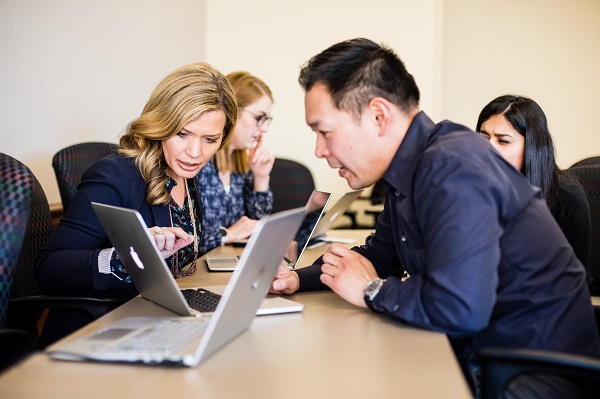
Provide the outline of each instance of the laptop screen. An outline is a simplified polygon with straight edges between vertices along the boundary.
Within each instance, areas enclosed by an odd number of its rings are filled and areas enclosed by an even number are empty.
[[[331,196],[330,193],[314,190],[305,207],[306,211],[306,215],[301,225],[296,234],[294,239],[297,243],[297,255],[292,258],[287,259],[290,267],[294,268],[301,257],[309,242],[313,232],[324,211],[325,208]]]

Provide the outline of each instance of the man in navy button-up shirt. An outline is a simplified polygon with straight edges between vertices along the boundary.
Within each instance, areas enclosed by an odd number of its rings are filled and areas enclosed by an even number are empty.
[[[273,284],[272,292],[288,293],[328,287],[357,307],[366,307],[412,325],[448,334],[465,370],[479,349],[486,347],[513,347],[543,349],[586,355],[598,355],[600,346],[583,267],[555,221],[538,189],[534,188],[481,137],[465,127],[446,121],[435,124],[418,108],[419,92],[414,80],[393,52],[363,38],[337,44],[311,59],[301,72],[300,82],[305,90],[306,121],[317,135],[316,156],[326,160],[353,189],[366,188],[382,178],[387,188],[384,210],[377,221],[376,230],[363,245],[351,250],[334,243],[315,265],[293,272],[282,269]],[[403,280],[404,271],[411,276]]]

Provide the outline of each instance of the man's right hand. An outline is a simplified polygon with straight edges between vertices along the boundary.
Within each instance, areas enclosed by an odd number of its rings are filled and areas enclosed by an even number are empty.
[[[276,275],[269,291],[272,294],[291,294],[295,292],[299,289],[299,279],[298,274],[294,271],[288,269],[287,265],[280,264],[278,271]]]

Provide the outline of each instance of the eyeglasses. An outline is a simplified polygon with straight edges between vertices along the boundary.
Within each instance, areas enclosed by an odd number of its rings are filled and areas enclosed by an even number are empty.
[[[273,118],[272,116],[268,116],[264,113],[260,113],[258,114],[245,109],[242,109],[245,111],[251,114],[255,117],[256,121],[257,127],[260,127],[266,122],[268,126],[272,122]]]

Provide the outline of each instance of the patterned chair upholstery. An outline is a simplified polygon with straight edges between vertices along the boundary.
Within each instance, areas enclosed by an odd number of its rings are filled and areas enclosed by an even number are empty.
[[[8,306],[19,261],[28,223],[29,211],[32,201],[33,191],[31,190],[33,177],[28,168],[16,160],[4,154],[0,154],[0,233],[0,281],[0,327],[5,327],[7,320]]]
[[[576,162],[570,168],[581,166],[594,165],[600,165],[600,156],[592,156],[594,157],[589,157]]]
[[[305,206],[310,196],[315,188],[315,184],[311,172],[305,165],[288,159],[276,158],[270,176],[270,187],[273,194],[273,212],[275,212]]]
[[[593,278],[600,283],[600,164],[597,165],[591,164],[569,167],[568,172],[575,176],[583,187],[586,193],[589,203],[592,228],[591,245],[588,260],[586,267]]]
[[[10,156],[0,153],[0,370],[9,366],[34,348],[35,336],[24,330],[7,327],[9,306],[11,297],[17,288],[16,280],[18,268],[29,259],[29,252],[34,249],[25,240],[28,230],[30,235],[37,226],[29,223],[29,218],[35,194],[33,188],[36,181],[30,170],[24,165]],[[27,281],[23,281],[22,291],[27,291]]]
[[[4,154],[0,154],[0,168],[3,200],[11,207],[17,207],[21,205],[27,209],[21,214],[22,221],[16,217],[16,210],[2,210],[3,219],[9,227],[0,229],[0,243],[4,252],[13,243],[18,243],[4,255],[0,254],[1,259],[7,257],[9,253],[19,253],[16,267],[9,278],[2,277],[12,282],[11,287],[6,288],[9,294],[7,325],[12,328],[16,328],[27,331],[37,339],[37,323],[44,309],[70,309],[90,315],[90,321],[119,305],[118,301],[114,298],[66,295],[45,295],[38,285],[35,273],[35,261],[38,253],[53,231],[52,218],[47,199],[39,182],[31,171],[19,161]],[[26,224],[21,245],[4,232],[9,231],[16,231],[21,224]],[[29,199],[21,202],[22,198]],[[0,268],[5,268],[3,263]]]
[[[63,212],[67,209],[74,196],[84,173],[92,164],[115,151],[118,145],[104,142],[86,142],[73,145],[62,149],[55,154],[53,158],[52,163],[55,173],[63,206]]]

